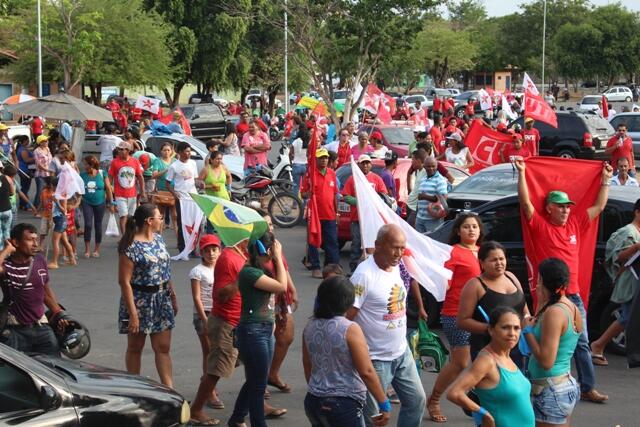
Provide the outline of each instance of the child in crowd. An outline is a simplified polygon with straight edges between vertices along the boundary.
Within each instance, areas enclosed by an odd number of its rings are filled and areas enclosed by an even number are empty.
[[[212,297],[214,278],[214,268],[221,251],[221,242],[217,235],[210,234],[206,234],[201,237],[199,246],[202,259],[201,263],[193,268],[189,274],[194,305],[193,316],[193,323],[201,345],[202,353],[203,375],[207,375],[207,360],[210,347],[207,328],[207,320],[213,304]],[[214,409],[224,409],[224,403],[218,398],[216,390],[214,389],[207,404],[210,407]]]
[[[39,205],[41,218],[40,227],[40,250],[44,251],[46,249],[44,246],[47,236],[52,227],[52,217],[54,193],[55,189],[52,177],[46,177],[44,180],[44,186],[40,194],[40,203]]]
[[[77,251],[77,221],[76,214],[81,198],[76,196],[74,196],[67,200],[67,211],[66,213],[67,227],[65,231],[67,238],[72,249],[72,253],[65,252],[63,259],[67,262],[72,259],[76,261],[78,260]]]
[[[73,250],[67,238],[67,234],[65,232],[67,228],[67,211],[73,209],[68,209],[68,202],[64,199],[58,199],[54,196],[52,196],[53,201],[52,202],[53,237],[52,241],[53,251],[52,259],[48,265],[49,269],[59,269],[58,260],[60,253],[60,244],[61,242],[67,254],[73,254]],[[70,265],[77,265],[76,259],[72,257],[66,262]],[[53,179],[52,186],[57,185],[57,179]]]

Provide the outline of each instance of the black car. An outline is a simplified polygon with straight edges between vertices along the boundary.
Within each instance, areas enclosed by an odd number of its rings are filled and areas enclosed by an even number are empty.
[[[224,139],[226,135],[226,123],[225,116],[221,108],[217,104],[209,103],[203,104],[188,104],[180,107],[189,123],[194,137],[203,141],[207,141],[212,138]]]
[[[539,151],[540,155],[561,157],[604,160],[609,157],[603,153],[607,142],[615,133],[612,126],[603,118],[595,114],[589,114],[573,111],[557,111],[558,129],[539,121],[534,122],[534,127],[539,131],[541,139],[539,145]],[[524,130],[524,117],[520,117],[508,125],[511,128],[517,124]],[[591,136],[592,144],[585,143],[586,133]]]
[[[633,218],[633,205],[640,196],[636,187],[610,187],[608,203],[599,218],[599,225],[588,310],[589,337],[595,340],[609,325],[612,321],[618,306],[609,301],[612,289],[612,283],[604,269],[605,249],[607,240],[614,231],[631,222]],[[485,230],[485,241],[494,240],[503,244],[507,251],[507,268],[517,276],[530,303],[531,299],[527,274],[527,269],[520,216],[520,207],[517,195],[511,195],[498,199],[471,210],[478,213],[483,222]],[[450,220],[428,235],[441,242],[447,242],[454,221]],[[437,313],[439,309],[431,307]]]
[[[190,417],[190,409],[187,401],[172,389],[143,377],[87,363],[43,355],[28,356],[0,343],[0,424],[26,426],[109,426],[176,426],[187,425]]]
[[[466,91],[455,97],[454,99],[456,107],[455,108],[455,115],[460,118],[464,117],[466,109],[466,105],[471,97],[475,97],[477,101],[479,98],[479,90],[474,90],[470,91]],[[483,115],[483,111],[479,102],[474,105],[474,113],[479,115]]]

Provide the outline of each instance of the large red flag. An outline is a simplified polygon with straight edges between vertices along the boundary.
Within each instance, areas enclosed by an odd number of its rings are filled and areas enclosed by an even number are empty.
[[[525,91],[525,116],[546,123],[555,128],[559,127],[558,126],[556,113],[543,98],[528,91]]]
[[[311,140],[307,150],[308,162],[308,174],[310,182],[311,196],[307,204],[307,219],[308,223],[307,227],[308,231],[308,244],[319,248],[322,244],[322,237],[320,221],[318,216],[317,207],[317,198],[315,192],[317,163],[316,160],[316,151],[318,147],[318,128],[316,125],[312,131]]]
[[[546,215],[545,206],[545,200],[549,191],[558,190],[566,192],[571,200],[577,204],[571,208],[571,215],[575,215],[593,206],[601,187],[602,162],[583,160],[572,160],[550,157],[533,157],[526,160],[526,176],[530,199],[537,213],[541,215]],[[586,229],[582,229],[578,238],[580,265],[578,275],[578,280],[581,297],[586,307],[588,304],[598,227],[598,219],[591,221]],[[546,243],[533,235],[531,227],[524,218],[521,212],[523,237],[525,246],[529,283],[532,297],[536,305],[535,289],[537,282],[537,272],[539,263],[553,254]]]
[[[178,107],[174,112],[180,113],[180,119],[179,123],[183,130],[186,135],[192,136],[192,131],[189,123],[181,109]],[[158,120],[163,123],[167,124],[171,122],[173,118],[173,113],[167,115],[163,115],[162,109],[160,109]]]
[[[607,119],[609,116],[609,112],[608,103],[607,99],[605,95],[602,95],[602,114],[605,119]]]
[[[470,170],[471,174],[486,167],[501,163],[499,152],[504,145],[512,143],[512,135],[499,132],[483,124],[481,120],[474,120],[465,139],[465,144],[469,149],[474,160],[474,165]]]

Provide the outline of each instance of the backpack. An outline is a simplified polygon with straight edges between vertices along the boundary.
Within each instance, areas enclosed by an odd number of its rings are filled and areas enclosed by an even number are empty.
[[[418,324],[418,339],[417,350],[423,362],[423,368],[433,372],[439,372],[441,368],[445,365],[449,351],[444,345],[440,338],[436,333],[429,330],[426,321],[422,319],[419,319]]]

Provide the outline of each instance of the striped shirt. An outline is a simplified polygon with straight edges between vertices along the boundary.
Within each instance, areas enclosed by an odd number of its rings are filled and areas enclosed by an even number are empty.
[[[419,194],[425,193],[432,196],[435,195],[447,195],[447,181],[437,170],[434,175],[430,177],[426,175],[421,179],[419,186]],[[427,207],[430,202],[426,200],[418,200],[418,203],[416,217],[422,219],[430,219],[431,217],[427,211]]]
[[[41,319],[45,309],[44,304],[45,286],[49,281],[49,275],[46,260],[42,255],[35,255],[29,278],[26,277],[30,267],[30,262],[22,263],[17,263],[12,258],[6,259],[3,265],[4,272],[1,277],[2,290],[4,296],[8,291],[11,303],[9,311],[16,319],[20,324],[29,325]]]

